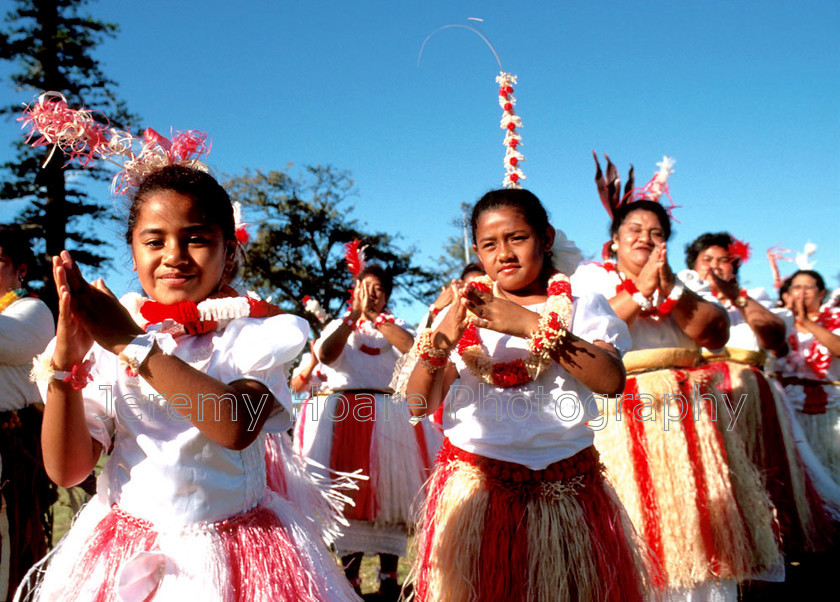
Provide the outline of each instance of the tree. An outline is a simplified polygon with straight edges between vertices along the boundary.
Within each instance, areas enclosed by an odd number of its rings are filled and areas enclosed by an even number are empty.
[[[382,265],[394,276],[395,284],[392,299],[407,296],[430,303],[436,291],[435,276],[412,264],[413,249],[399,250],[395,243],[397,237],[389,234],[365,232],[354,218],[348,217],[354,208],[346,204],[347,198],[353,191],[353,183],[348,174],[330,166],[306,166],[301,174],[294,176],[285,171],[256,172],[246,171],[244,175],[232,178],[224,184],[234,199],[259,218],[256,234],[246,250],[243,283],[263,297],[272,297],[273,301],[289,311],[306,317],[316,332],[322,327],[312,315],[306,314],[302,299],[307,296],[317,299],[330,315],[338,317],[344,310],[353,281],[344,261],[344,244],[356,239],[367,245],[366,258]]]
[[[71,106],[94,108],[108,116],[112,125],[125,128],[136,119],[113,93],[117,83],[105,76],[92,52],[105,38],[114,37],[118,29],[116,25],[102,22],[79,13],[90,0],[14,0],[15,7],[5,16],[10,28],[0,32],[0,59],[15,62],[20,70],[10,76],[16,91],[26,94],[12,104],[0,108],[0,114],[15,115],[20,114],[21,100],[29,100],[40,91],[55,91],[63,93]],[[0,166],[6,174],[0,187],[0,200],[30,200],[29,204],[15,220],[32,234],[36,249],[51,256],[68,247],[74,251],[74,258],[81,263],[97,267],[107,260],[100,250],[105,242],[95,234],[90,221],[104,217],[107,213],[77,183],[80,179],[71,176],[81,167],[68,165],[63,169],[60,151],[46,166],[43,162],[51,149],[34,149],[21,140],[16,143],[16,158]],[[49,265],[33,266],[36,276],[42,283],[41,295],[55,310],[55,295]],[[108,172],[100,167],[84,169],[87,176],[96,180],[109,180]]]

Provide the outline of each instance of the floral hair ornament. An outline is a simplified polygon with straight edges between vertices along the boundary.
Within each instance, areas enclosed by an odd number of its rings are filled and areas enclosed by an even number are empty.
[[[250,236],[247,230],[248,223],[242,221],[242,214],[241,203],[238,201],[234,201],[232,205],[233,207],[235,235],[237,240],[241,245],[245,245],[250,241]]]
[[[327,314],[318,300],[308,296],[303,297],[302,301],[306,312],[313,314],[321,324],[325,324],[328,318]]]
[[[91,166],[97,160],[104,160],[118,166],[121,170],[112,180],[111,189],[116,194],[123,194],[138,185],[146,175],[162,167],[173,164],[182,164],[204,171],[210,171],[199,159],[210,152],[211,146],[205,133],[193,130],[174,132],[169,140],[151,128],[146,129],[142,137],[134,136],[129,132],[110,127],[104,114],[99,121],[91,110],[70,108],[64,96],[57,92],[43,92],[34,103],[27,105],[18,120],[23,122],[22,129],[28,129],[27,140],[33,147],[52,145],[52,149],[43,165],[49,163],[57,148],[68,156],[68,163],[75,160],[83,167]]]
[[[345,244],[345,260],[348,269],[353,276],[354,285],[349,290],[350,296],[348,303],[348,307],[352,308],[353,300],[355,292],[356,281],[359,275],[364,269],[366,265],[366,258],[365,253],[366,245],[362,246],[360,240],[356,239]]]
[[[739,266],[742,266],[748,261],[751,256],[751,248],[749,244],[734,237],[732,237],[733,242],[727,247],[727,252],[731,259],[736,259]]]
[[[423,50],[430,38],[442,30],[452,28],[462,28],[471,31],[480,37],[492,51],[498,65],[500,72],[495,80],[499,87],[499,103],[503,110],[500,126],[505,132],[504,145],[506,149],[504,159],[505,176],[503,182],[503,188],[521,188],[520,182],[526,178],[520,167],[520,163],[526,160],[518,149],[521,144],[521,136],[516,129],[522,127],[521,117],[515,113],[516,99],[513,95],[517,77],[504,71],[498,54],[489,39],[479,30],[477,26],[461,24],[450,24],[438,28],[426,37],[421,46],[418,56],[418,66],[419,66]],[[477,23],[484,21],[480,18],[471,17],[467,20]]]

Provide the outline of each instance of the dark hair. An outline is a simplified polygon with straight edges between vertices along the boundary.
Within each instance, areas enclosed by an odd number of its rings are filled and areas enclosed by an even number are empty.
[[[623,205],[615,211],[609,233],[611,237],[616,234],[626,218],[633,212],[639,210],[650,211],[656,215],[663,231],[665,240],[669,240],[671,233],[671,223],[669,215],[663,206],[658,202],[647,200],[641,200]]]
[[[460,279],[463,280],[469,273],[479,273],[484,274],[486,273],[482,265],[474,262],[466,264],[462,271],[461,270]]]
[[[0,224],[0,246],[4,254],[10,258],[14,267],[17,268],[24,264],[31,268],[34,267],[35,259],[31,246],[31,239],[18,225],[12,225]]]
[[[357,278],[357,282],[361,282],[366,276],[371,275],[379,279],[385,292],[387,303],[391,295],[393,287],[393,276],[381,266],[377,264],[368,264],[359,274]]]
[[[145,177],[131,198],[126,235],[126,241],[131,244],[132,236],[142,205],[149,195],[156,192],[168,190],[191,196],[196,202],[204,213],[204,218],[207,222],[219,225],[226,241],[236,242],[233,208],[230,197],[225,189],[209,174],[204,171],[184,165],[168,165],[151,173]]]
[[[530,226],[542,237],[550,225],[546,211],[537,197],[529,191],[524,189],[500,189],[488,192],[477,202],[473,208],[470,221],[473,243],[476,244],[476,231],[479,218],[485,212],[503,207],[507,207],[519,210]]]
[[[705,250],[716,245],[728,251],[729,247],[734,241],[731,235],[725,232],[718,233],[704,233],[699,236],[685,248],[686,256],[686,264],[689,269],[694,270],[699,255]],[[740,264],[740,258],[734,257],[731,262],[735,274],[737,275]]]
[[[826,291],[826,287],[824,279],[818,272],[811,270],[798,270],[788,277],[785,282],[788,284],[789,289],[793,281],[798,275],[804,275],[809,276],[814,279],[820,292]],[[787,292],[786,288],[785,292]]]

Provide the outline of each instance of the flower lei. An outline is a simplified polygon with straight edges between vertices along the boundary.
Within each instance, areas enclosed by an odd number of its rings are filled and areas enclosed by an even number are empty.
[[[246,317],[260,318],[278,315],[284,312],[273,304],[246,296],[227,297],[207,299],[197,304],[187,301],[171,305],[165,305],[152,300],[146,300],[139,308],[139,312],[147,322],[146,326],[170,320],[180,325],[186,334],[195,335],[213,332],[222,328],[234,319]]]
[[[504,188],[521,188],[518,181],[527,179],[518,165],[520,162],[525,160],[523,155],[516,149],[521,143],[521,137],[515,129],[522,126],[521,117],[515,114],[514,109],[516,102],[513,85],[517,83],[517,76],[501,71],[500,75],[496,77],[496,81],[499,85],[499,103],[504,112],[499,126],[505,130],[504,144],[506,148],[504,163],[506,174],[503,183]]]
[[[457,345],[457,351],[471,372],[484,382],[491,385],[504,388],[518,386],[537,379],[544,369],[553,362],[551,354],[570,327],[573,303],[570,283],[567,276],[558,273],[548,281],[548,298],[540,314],[540,328],[529,340],[529,354],[524,358],[508,362],[493,363],[484,353],[478,328],[473,325],[467,327]],[[492,281],[487,275],[467,285],[485,292],[492,292]]]
[[[16,289],[12,290],[0,297],[0,312],[4,311],[6,308],[20,298],[28,295],[24,289]]]

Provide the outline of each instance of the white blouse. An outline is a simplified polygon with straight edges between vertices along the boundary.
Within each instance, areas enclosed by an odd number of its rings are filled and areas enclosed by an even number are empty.
[[[571,456],[593,444],[594,432],[585,424],[599,414],[593,392],[570,375],[555,361],[536,380],[520,386],[503,388],[484,385],[467,367],[455,350],[449,358],[455,363],[460,378],[452,385],[445,401],[443,421],[445,434],[455,446],[483,456],[524,465],[533,470],[540,470],[557,461]],[[590,342],[600,340],[612,344],[621,351],[628,349],[631,343],[626,324],[617,317],[604,297],[596,293],[575,298],[571,331],[579,337]],[[485,329],[479,329],[483,350],[497,363],[523,358],[527,353],[528,340]],[[544,304],[536,304],[526,308],[539,313]]]
[[[45,349],[55,334],[54,319],[48,307],[40,300],[30,297],[23,297],[10,304],[0,315],[0,412],[22,409],[33,402],[41,402],[37,387],[29,379],[33,358]]]
[[[396,363],[402,354],[398,351],[370,321],[360,321],[349,336],[340,356],[328,366],[322,362],[319,368],[328,388],[333,391],[365,389],[388,391]],[[324,341],[342,325],[342,320],[336,318],[327,325],[315,345],[315,352],[319,353]],[[405,322],[395,317],[395,324],[412,333]]]
[[[265,491],[264,443],[262,435],[243,451],[230,450],[211,441],[172,406],[185,406],[206,414],[215,411],[213,399],[191,400],[186,397],[165,399],[142,378],[129,376],[113,354],[94,344],[91,353],[96,362],[91,372],[93,380],[82,390],[90,435],[101,443],[110,456],[98,480],[98,493],[111,504],[116,504],[135,517],[148,520],[163,528],[177,528],[203,521],[217,521],[252,508],[263,498]],[[278,405],[263,430],[282,431],[290,426],[291,406],[287,367],[306,344],[309,327],[305,320],[290,314],[264,318],[243,318],[232,321],[223,331],[172,339],[170,335],[157,335],[163,347],[177,343],[173,354],[203,372],[225,383],[246,379],[263,383],[273,395]],[[250,410],[238,419],[252,420],[265,400],[254,399]],[[156,325],[148,328],[148,333],[157,331]]]
[[[668,315],[664,318],[655,319],[651,317],[638,316],[629,327],[629,331],[632,338],[632,346],[629,350],[637,350],[667,348],[677,348],[698,349],[693,340],[680,329],[672,315]],[[616,295],[616,287],[621,283],[621,279],[617,271],[611,271],[596,263],[582,264],[571,277],[571,282],[574,290],[579,293],[590,292],[601,294],[608,300]],[[658,298],[655,294],[654,305],[660,304]]]

